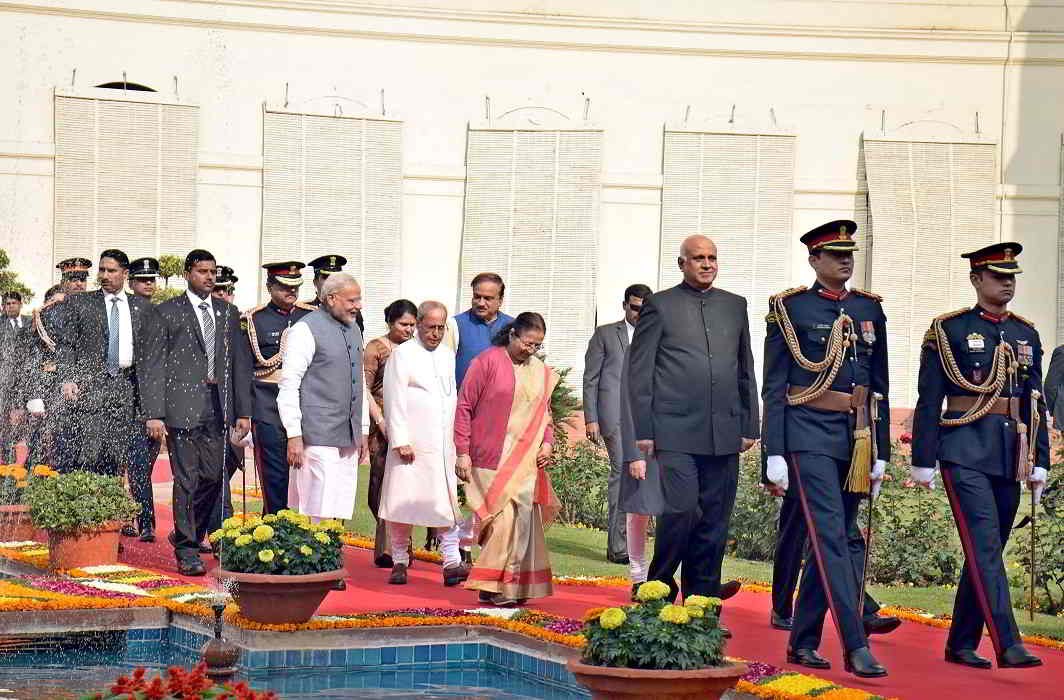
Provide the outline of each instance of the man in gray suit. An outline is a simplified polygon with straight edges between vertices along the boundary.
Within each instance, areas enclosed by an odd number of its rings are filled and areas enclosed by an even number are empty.
[[[1044,386],[1046,405],[1054,421],[1054,427],[1058,430],[1064,430],[1064,386],[1064,344],[1054,349],[1044,381]]]
[[[607,560],[614,563],[627,564],[629,559],[626,542],[625,519],[617,508],[622,468],[620,383],[625,354],[630,344],[643,302],[652,292],[648,286],[634,283],[625,290],[622,307],[626,316],[623,320],[598,327],[589,342],[585,357],[583,381],[583,407],[587,439],[596,444],[604,443],[611,462],[611,470],[608,482],[608,527]]]
[[[695,235],[683,241],[677,263],[685,278],[679,285],[648,297],[644,303],[629,352],[630,398],[638,448],[646,455],[658,455],[665,508],[657,523],[657,540],[648,578],[668,583],[675,599],[674,571],[682,564],[682,589],[685,597],[694,594],[727,598],[739,590],[737,581],[721,586],[721,565],[738,482],[738,453],[751,448],[759,436],[758,396],[751,349],[746,299],[713,286],[718,267],[716,245],[705,236]]]

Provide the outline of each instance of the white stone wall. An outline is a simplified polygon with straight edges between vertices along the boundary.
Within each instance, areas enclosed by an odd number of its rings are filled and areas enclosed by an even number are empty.
[[[681,121],[689,104],[688,126],[725,127],[735,104],[734,126],[766,129],[773,109],[778,126],[798,134],[794,230],[796,234],[832,218],[853,217],[859,137],[862,132],[950,136],[975,132],[1001,143],[996,224],[999,235],[1025,244],[1018,312],[1035,320],[1048,346],[1057,339],[1059,173],[1064,92],[1064,1],[998,2],[774,0],[711,2],[699,0],[424,0],[357,2],[338,0],[250,0],[226,3],[95,0],[0,1],[0,245],[8,250],[20,275],[41,293],[52,281],[53,90],[81,89],[123,77],[174,95],[201,107],[197,241],[240,275],[238,305],[258,302],[262,105],[282,106],[287,82],[289,108],[331,112],[338,101],[346,112],[379,112],[381,89],[388,115],[405,120],[401,294],[416,301],[433,297],[452,304],[468,281],[457,279],[467,123],[483,121],[487,94],[495,114],[524,105],[550,106],[581,121],[585,96],[591,99],[590,119],[605,132],[598,295],[599,323],[621,318],[620,293],[629,282],[655,283],[658,254],[663,123]],[[803,250],[794,238],[791,279],[780,279],[780,289],[809,281]],[[367,313],[378,314],[387,302],[367,290]],[[939,262],[927,260],[928,274],[934,274]]]

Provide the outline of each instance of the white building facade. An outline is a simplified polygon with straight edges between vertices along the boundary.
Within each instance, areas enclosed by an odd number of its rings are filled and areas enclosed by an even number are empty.
[[[244,309],[265,299],[259,264],[338,251],[363,282],[370,333],[382,331],[382,309],[396,297],[468,305],[468,279],[487,268],[507,277],[507,311],[540,310],[548,319],[548,360],[579,370],[592,325],[620,319],[623,288],[638,281],[658,289],[676,283],[675,245],[687,232],[706,232],[721,246],[721,286],[748,295],[757,342],[768,294],[812,280],[799,234],[830,219],[855,218],[863,229],[858,285],[886,296],[891,335],[894,406],[913,406],[918,343],[933,316],[972,302],[959,252],[984,242],[1015,239],[1024,245],[1017,311],[1036,322],[1047,349],[1063,341],[1060,208],[1064,83],[1064,1],[749,0],[744,2],[604,0],[266,0],[0,1],[0,241],[21,278],[41,295],[57,279],[56,260],[118,246],[134,257],[207,248],[239,275],[237,302]],[[154,91],[97,88],[125,81]]]

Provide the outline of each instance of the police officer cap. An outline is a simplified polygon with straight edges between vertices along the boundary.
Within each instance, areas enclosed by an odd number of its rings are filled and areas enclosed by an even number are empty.
[[[995,272],[1007,274],[1017,274],[1023,272],[1015,258],[1021,253],[1023,247],[1017,242],[1003,242],[987,246],[978,250],[962,254],[961,257],[968,259],[973,271],[985,268]]]
[[[339,255],[332,254],[320,256],[309,262],[309,266],[314,269],[316,275],[327,275],[336,272],[341,272],[343,268],[347,263],[347,259]]]
[[[857,224],[850,220],[836,220],[817,227],[802,236],[799,240],[807,246],[810,254],[825,250],[843,252],[851,252],[860,250],[853,238],[857,230]]]
[[[74,280],[86,280],[88,276],[88,271],[92,268],[92,263],[89,259],[81,257],[72,257],[59,262],[55,267],[62,272],[63,279]]]
[[[129,266],[129,276],[132,278],[154,278],[158,276],[159,272],[159,260],[149,257],[143,257],[132,261]]]
[[[235,275],[232,267],[221,265],[217,266],[215,287],[228,288],[233,287],[239,278]]]
[[[300,262],[294,261],[281,262],[265,264],[261,267],[267,271],[268,276],[267,282],[277,282],[284,285],[292,287],[297,287],[302,284],[303,280],[301,270],[307,266]]]

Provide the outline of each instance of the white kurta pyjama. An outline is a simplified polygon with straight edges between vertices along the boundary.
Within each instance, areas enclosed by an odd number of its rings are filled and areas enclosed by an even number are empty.
[[[457,395],[455,384],[455,354],[443,343],[431,352],[416,338],[397,347],[386,365],[383,383],[384,414],[387,425],[389,445],[378,516],[386,521],[431,527],[452,527],[461,516],[457,500],[456,456],[453,435]],[[404,445],[412,446],[414,453],[414,462],[404,463],[393,448]]]

